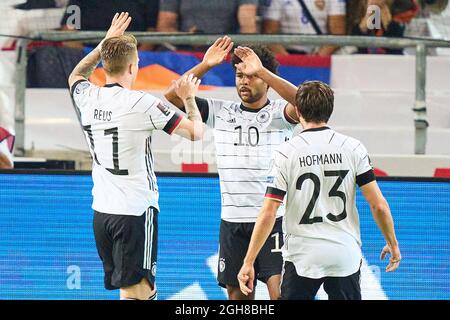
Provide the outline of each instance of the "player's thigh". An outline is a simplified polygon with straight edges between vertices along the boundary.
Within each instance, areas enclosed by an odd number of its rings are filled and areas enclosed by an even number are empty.
[[[268,279],[276,275],[280,275],[282,270],[283,260],[281,251],[281,247],[283,246],[282,218],[281,217],[276,220],[274,227],[259,253],[256,259],[255,264],[255,271],[257,279],[267,284]]]
[[[245,223],[233,223],[222,220],[220,227],[219,253],[218,270],[218,281],[220,286],[225,287],[230,286],[239,288],[239,283],[237,279],[237,276],[242,266],[242,264],[248,248],[250,238]]]
[[[104,271],[104,284],[106,289],[118,289],[112,286],[111,281],[112,274],[114,270],[113,247],[113,241],[111,236],[108,231],[109,218],[106,214],[94,211],[93,226],[95,241],[98,254],[102,262],[103,267]]]
[[[317,293],[320,287],[324,280],[322,279],[312,279],[300,276],[297,273],[295,267],[293,263],[285,260],[283,267],[281,285],[281,300],[314,300]]]
[[[345,277],[327,277],[324,283],[324,289],[328,296],[330,300],[361,300],[360,275],[360,269],[357,272],[349,276]]]
[[[111,281],[113,286],[121,288],[126,288],[140,283],[144,277],[147,281],[143,284],[148,283],[151,290],[154,286],[156,271],[157,243],[158,227],[158,211],[151,207],[140,216],[122,216],[116,220],[113,229],[113,248],[114,270]]]

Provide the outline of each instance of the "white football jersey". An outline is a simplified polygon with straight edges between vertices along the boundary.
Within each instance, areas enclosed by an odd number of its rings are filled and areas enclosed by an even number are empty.
[[[159,210],[157,181],[154,171],[154,163],[151,148],[151,134],[153,130],[163,130],[171,134],[183,117],[166,106],[160,100],[145,92],[129,90],[115,84],[99,87],[87,81],[79,81],[72,88],[71,94],[93,159],[92,177],[94,185],[92,190],[93,200],[92,208],[97,211],[110,214],[130,215],[141,216],[148,207],[152,206]]]
[[[239,102],[211,99],[197,99],[197,103],[201,111],[204,122],[214,130],[218,174],[219,172],[222,201],[221,219],[230,222],[255,222],[264,199],[264,195],[267,185],[267,176],[273,152],[280,144],[291,138],[295,124],[291,124],[287,119],[285,113],[287,102],[283,100],[268,101],[265,107],[258,110],[247,109]],[[277,216],[282,216],[284,208],[280,208]]]
[[[326,127],[306,130],[285,143],[276,151],[269,178],[271,183],[266,192],[266,198],[282,201],[286,194],[286,211],[283,222],[283,231],[286,239],[282,250],[284,259],[293,263],[300,276],[317,279],[328,276],[337,277],[349,276],[359,270],[362,256],[359,217],[356,205],[356,185],[362,186],[375,180],[373,171],[367,151],[360,141],[336,132]]]
[[[294,34],[298,33],[303,34],[317,34],[313,26],[304,12],[298,0],[266,0],[263,8],[264,14],[263,12],[264,19],[279,21],[280,25],[280,33],[290,34]],[[342,15],[346,15],[346,0],[304,0],[304,2],[317,24],[323,34],[328,34],[329,32],[328,28],[329,16]],[[289,47],[289,48],[301,51],[310,52],[315,48],[311,46],[294,45]]]

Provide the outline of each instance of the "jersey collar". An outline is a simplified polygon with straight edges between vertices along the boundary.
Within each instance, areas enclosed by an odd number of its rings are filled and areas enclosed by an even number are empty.
[[[309,132],[313,132],[327,130],[331,129],[327,126],[323,126],[325,127],[312,128],[303,130],[301,133]]]
[[[258,109],[253,109],[246,107],[241,103],[240,107],[242,111],[250,112],[255,113],[259,112],[261,110],[266,107],[266,106],[270,104],[270,100],[266,100],[268,101],[265,104],[265,105]]]
[[[106,84],[103,86],[107,88],[111,88],[117,86],[118,86],[122,88],[124,88],[118,83],[114,83],[110,84]]]

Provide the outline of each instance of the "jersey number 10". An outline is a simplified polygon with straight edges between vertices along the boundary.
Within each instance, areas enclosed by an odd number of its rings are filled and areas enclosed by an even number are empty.
[[[118,136],[118,128],[117,127],[105,130],[104,131],[104,136],[112,135],[112,156],[114,169],[109,168],[105,168],[106,170],[115,175],[128,175],[128,170],[124,169],[120,169],[119,165],[118,146],[119,137]],[[83,130],[87,133],[90,143],[91,148],[93,153],[93,158],[95,162],[99,165],[101,165],[97,158],[95,151],[95,146],[91,126],[83,126]]]

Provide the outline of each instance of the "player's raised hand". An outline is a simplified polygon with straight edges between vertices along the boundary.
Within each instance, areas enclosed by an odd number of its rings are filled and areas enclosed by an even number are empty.
[[[253,265],[245,264],[244,264],[241,269],[237,277],[239,282],[240,289],[243,294],[247,296],[253,292],[254,286],[255,273]]]
[[[235,55],[243,61],[235,65],[236,69],[246,75],[249,76],[255,75],[263,69],[263,65],[261,61],[255,52],[251,49],[247,47],[243,47],[239,46],[234,51]]]
[[[392,272],[396,270],[399,266],[401,258],[401,254],[398,246],[392,246],[386,245],[383,249],[380,255],[380,259],[382,260],[386,257],[387,253],[391,255],[388,266],[386,268],[386,272]]]
[[[184,101],[189,98],[195,98],[196,95],[198,91],[199,86],[201,82],[202,81],[193,75],[195,74],[188,74],[190,75],[185,75],[176,81],[173,81],[174,86],[175,88],[175,92],[180,99]]]
[[[117,12],[113,18],[111,25],[105,37],[105,39],[106,39],[123,35],[126,30],[130,24],[132,19],[129,15],[129,13],[127,12],[121,12],[120,14],[118,13]]]
[[[211,68],[222,63],[227,56],[229,52],[230,52],[234,45],[230,37],[226,36],[219,38],[215,41],[213,45],[211,45],[207,51],[204,56],[203,61],[207,66]]]

